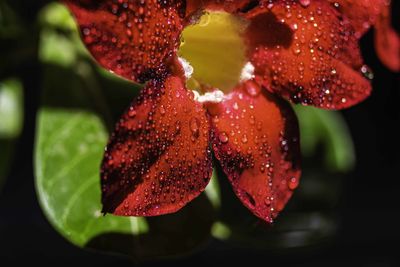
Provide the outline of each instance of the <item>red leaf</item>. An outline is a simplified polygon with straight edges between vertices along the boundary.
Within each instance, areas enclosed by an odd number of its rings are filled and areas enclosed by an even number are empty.
[[[92,54],[102,66],[128,79],[138,82],[144,82],[163,75],[168,71],[168,63],[180,44],[180,34],[183,28],[182,23],[185,12],[183,1],[128,1],[64,0],[76,18],[81,30],[84,43]]]
[[[208,183],[211,176],[212,169],[211,154],[209,146],[209,124],[204,108],[193,100],[193,94],[185,89],[180,79],[173,77],[163,82],[150,81],[140,96],[123,115],[109,141],[102,165],[102,193],[103,211],[126,216],[151,216],[171,213],[177,211],[203,191]]]
[[[247,15],[251,22],[246,34],[250,48],[251,60],[256,68],[256,75],[267,88],[293,102],[330,109],[339,109],[351,106],[363,100],[370,94],[371,86],[368,80],[362,76],[360,69],[368,69],[363,65],[358,45],[358,41],[350,24],[344,22],[340,14],[326,1],[281,1],[267,7],[255,9]]]
[[[295,115],[289,105],[265,90],[261,90],[253,81],[248,81],[244,86],[244,90],[238,88],[228,96],[227,100],[211,108],[213,133],[212,141],[215,155],[231,182],[235,192],[244,205],[252,211],[256,216],[270,223],[284,207],[298,184],[300,176],[300,156],[298,123]]]

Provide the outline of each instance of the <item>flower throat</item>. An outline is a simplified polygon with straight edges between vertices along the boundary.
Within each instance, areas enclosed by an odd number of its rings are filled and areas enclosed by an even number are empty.
[[[248,24],[246,21],[228,13],[224,12],[205,12],[201,17],[197,23],[189,26],[183,32],[178,55],[185,70],[187,78],[187,88],[203,93],[218,90],[226,93],[233,89],[239,82],[253,78],[252,77],[254,69],[250,63],[247,63],[246,52],[246,47],[242,36]]]

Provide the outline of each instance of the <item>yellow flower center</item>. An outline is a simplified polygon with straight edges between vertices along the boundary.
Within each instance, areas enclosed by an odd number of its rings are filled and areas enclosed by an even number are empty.
[[[220,90],[224,92],[228,92],[234,88],[240,82],[252,78],[253,66],[247,61],[246,54],[246,47],[242,36],[245,30],[248,25],[247,21],[236,16],[223,12],[205,12],[201,17],[197,23],[189,26],[183,31],[181,45],[178,52],[179,56],[187,74],[187,85],[189,89],[203,93],[216,90]]]

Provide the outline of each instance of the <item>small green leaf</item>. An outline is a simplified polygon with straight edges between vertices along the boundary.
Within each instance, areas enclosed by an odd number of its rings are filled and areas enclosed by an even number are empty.
[[[23,116],[23,112],[22,108],[23,106],[23,96],[22,85],[18,80],[14,79],[10,79],[0,83],[0,138],[7,139],[11,139],[16,137],[20,134],[22,127]]]
[[[100,80],[102,76],[95,72],[95,68],[86,62],[80,62],[72,70],[53,65],[45,69],[45,74],[42,103],[38,114],[35,150],[35,167],[37,192],[41,206],[50,222],[67,240],[80,247],[85,247],[108,252],[117,252],[142,260],[169,257],[189,252],[208,240],[215,215],[214,209],[209,199],[204,194],[177,213],[165,216],[150,218],[118,217],[111,215],[102,216],[101,211],[100,172],[99,168],[109,133],[109,124],[118,119],[118,115],[114,114],[113,110],[124,110],[138,90],[130,83],[130,91],[123,93],[119,80],[108,80],[104,82]]]
[[[44,63],[49,63],[59,65],[66,67],[71,67],[76,63],[78,59],[86,59],[91,57],[81,40],[78,30],[73,18],[65,5],[55,2],[53,2],[44,7],[39,14],[39,23],[41,26],[39,50],[39,59]]]
[[[299,119],[301,138],[302,153],[306,156],[310,156],[314,154],[318,145],[322,144],[325,150],[325,160],[327,167],[331,170],[345,172],[353,168],[356,160],[353,141],[346,123],[339,111],[330,111],[309,107],[295,106],[296,113]]]
[[[0,187],[2,186],[13,157],[16,138],[20,135],[22,129],[23,117],[23,90],[22,85],[17,79],[11,79],[0,82]]]
[[[213,236],[218,239],[223,240],[228,240],[231,236],[232,235],[231,230],[228,226],[221,222],[218,222],[214,223],[211,231]]]
[[[73,42],[69,38],[64,35],[59,33],[55,30],[51,29],[43,29],[40,35],[40,43],[39,58],[42,62],[47,63],[59,64],[63,66],[72,66],[76,62],[77,56],[77,52]]]
[[[221,207],[220,190],[217,175],[215,170],[214,169],[212,177],[208,185],[205,190],[205,193],[211,202],[213,206],[217,209]]]
[[[62,4],[57,2],[53,2],[45,6],[41,11],[39,15],[39,21],[42,26],[61,29],[66,31],[71,30],[76,30],[76,25],[70,13],[66,7]]]

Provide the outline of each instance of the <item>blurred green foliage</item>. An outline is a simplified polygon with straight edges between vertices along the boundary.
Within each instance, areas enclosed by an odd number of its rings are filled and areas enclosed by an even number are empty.
[[[2,39],[10,39],[18,37],[22,33],[21,22],[19,18],[12,8],[10,8],[7,4],[7,2],[2,0],[1,2],[0,0],[0,35]]]
[[[355,153],[352,138],[346,123],[340,112],[324,110],[311,107],[296,106],[294,107],[299,120],[301,136],[301,141],[302,153],[304,157],[311,157],[321,145],[325,153],[324,154],[325,163],[329,170],[334,171],[346,172],[351,170],[355,164]]]
[[[15,45],[23,34],[23,28],[19,17],[9,5],[4,1],[0,1],[0,188],[3,183],[11,164],[16,144],[16,140],[21,133],[23,120],[23,87],[19,77],[15,76],[10,70],[15,66],[15,62],[20,60],[22,55],[14,52]]]
[[[20,81],[15,79],[9,79],[4,81],[0,81],[0,138],[5,139],[12,139],[17,137],[20,133],[22,128],[23,114],[23,94],[22,85]]]
[[[1,186],[10,166],[12,157],[13,157],[16,138],[20,135],[22,129],[23,115],[23,92],[21,83],[16,79],[7,79],[9,80],[0,81],[0,186]]]

